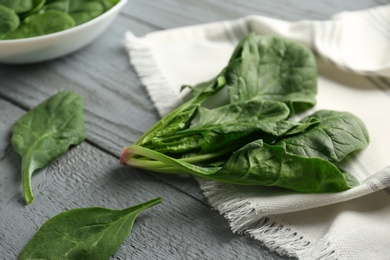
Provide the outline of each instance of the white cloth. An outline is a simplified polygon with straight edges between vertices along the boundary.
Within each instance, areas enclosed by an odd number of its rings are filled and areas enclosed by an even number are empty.
[[[343,192],[331,194],[300,194],[280,189],[267,187],[252,187],[232,185],[206,180],[198,180],[211,205],[227,218],[234,232],[246,233],[259,240],[272,250],[302,259],[390,259],[390,160],[389,156],[390,136],[390,5],[367,10],[341,13],[326,21],[311,21],[289,22],[257,16],[250,16],[236,20],[219,22],[152,33],[139,38],[128,32],[126,36],[126,42],[131,61],[159,111],[162,116],[177,106],[186,94],[179,91],[182,84],[193,85],[213,78],[225,67],[235,46],[241,38],[251,31],[261,34],[274,34],[295,40],[310,47],[317,56],[319,74],[317,104],[313,110],[328,109],[350,112],[364,120],[370,135],[370,144],[368,148],[350,158],[343,167],[357,178],[361,184],[354,188]]]

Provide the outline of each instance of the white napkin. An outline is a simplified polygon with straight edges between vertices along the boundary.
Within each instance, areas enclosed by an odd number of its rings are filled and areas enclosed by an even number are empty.
[[[232,185],[206,180],[198,180],[211,205],[228,219],[233,231],[250,235],[278,253],[305,259],[390,259],[390,160],[388,151],[390,143],[390,5],[361,11],[340,13],[328,21],[311,21],[289,22],[257,16],[250,16],[237,20],[219,22],[152,33],[138,39],[128,31],[126,41],[131,61],[162,117],[181,103],[186,93],[180,93],[180,87],[184,84],[193,85],[213,78],[225,67],[235,46],[248,32],[253,31],[259,34],[274,34],[295,40],[310,47],[317,55],[319,74],[317,104],[313,110],[326,109],[351,112],[362,119],[367,127],[371,138],[369,147],[351,158],[342,166],[360,181],[360,185],[347,191],[331,194],[299,194],[285,190],[267,187],[252,187]]]

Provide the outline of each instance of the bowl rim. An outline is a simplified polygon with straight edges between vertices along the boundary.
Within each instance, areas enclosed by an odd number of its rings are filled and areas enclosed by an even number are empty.
[[[127,2],[129,0],[118,0],[120,1],[107,11],[100,15],[84,23],[74,27],[68,29],[53,33],[34,37],[23,38],[19,39],[0,40],[0,45],[4,44],[19,43],[27,42],[27,41],[31,42],[50,39],[50,38],[54,38],[75,32],[75,31],[82,30],[83,28],[91,26],[94,23],[104,19],[108,16],[110,16],[112,12],[113,13],[120,10]]]

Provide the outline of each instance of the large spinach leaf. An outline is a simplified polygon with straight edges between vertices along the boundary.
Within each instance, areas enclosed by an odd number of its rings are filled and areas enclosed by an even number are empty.
[[[239,102],[244,100],[261,99],[275,100],[284,102],[289,106],[293,113],[301,112],[315,105],[315,96],[317,92],[317,77],[316,62],[310,50],[304,46],[288,40],[272,36],[268,36],[256,37],[252,32],[237,46],[230,60],[229,64],[222,74],[225,78],[229,93],[231,103]]]
[[[347,173],[343,172],[330,162],[317,157],[303,157],[288,153],[282,146],[274,145],[268,145],[259,140],[248,144],[233,154],[226,162],[221,169],[210,177],[216,180],[232,183],[240,184],[274,186],[282,187],[301,192],[312,192],[316,193],[325,192],[333,192],[345,190],[355,186],[358,182],[353,176]]]
[[[25,201],[28,204],[32,202],[34,198],[31,186],[31,176],[35,170],[42,168],[67,151],[70,146],[78,144],[84,140],[86,133],[83,115],[83,101],[81,97],[73,92],[65,91],[58,93],[34,108],[19,119],[12,128],[12,145],[22,158],[22,184]]]
[[[114,210],[103,208],[83,208],[75,209],[63,212],[45,222],[35,235],[24,248],[19,257],[20,260],[27,259],[89,259],[93,260],[100,259],[108,259],[119,247],[129,234],[136,218],[142,211],[155,205],[161,202],[161,197],[123,210]]]
[[[349,154],[367,147],[369,140],[367,130],[363,122],[358,118],[350,113],[325,110],[321,110],[301,120],[302,123],[309,122],[313,120],[319,121],[319,124],[298,135],[289,136],[278,141],[276,144],[284,146],[287,152],[293,154],[305,157],[322,158],[334,162],[340,162]]]

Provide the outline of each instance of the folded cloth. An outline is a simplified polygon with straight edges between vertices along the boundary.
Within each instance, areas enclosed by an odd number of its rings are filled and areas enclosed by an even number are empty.
[[[167,113],[179,105],[185,97],[186,93],[179,90],[182,85],[192,85],[212,79],[225,67],[236,44],[249,32],[282,36],[304,44],[311,48],[317,57],[319,74],[317,103],[311,112],[321,109],[328,109],[351,112],[364,121],[370,134],[370,143],[367,149],[350,157],[341,167],[351,173],[360,181],[360,185],[344,192],[329,194],[301,194],[271,187],[249,187],[229,184],[200,179],[199,183],[210,204],[228,219],[233,231],[248,234],[279,253],[303,259],[389,259],[390,223],[390,159],[387,152],[390,142],[390,4],[367,10],[341,13],[326,21],[311,21],[289,22],[258,16],[249,16],[241,19],[155,32],[139,38],[128,32],[125,38],[131,61],[162,117]]]

